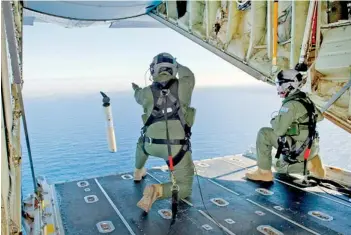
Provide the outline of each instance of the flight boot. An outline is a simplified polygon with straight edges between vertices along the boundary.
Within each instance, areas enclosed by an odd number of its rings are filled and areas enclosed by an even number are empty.
[[[134,182],[140,182],[142,179],[143,178],[146,176],[146,170],[144,167],[140,169],[135,168],[134,173]]]
[[[246,177],[250,180],[257,181],[272,182],[273,180],[273,174],[271,170],[267,170],[257,169],[256,171],[252,172],[250,172],[246,173]]]
[[[308,161],[307,165],[307,169],[310,171],[311,175],[321,179],[325,178],[326,174],[326,172],[321,159],[319,155],[317,154],[316,156],[309,161]]]
[[[161,184],[155,184],[151,185],[148,185],[144,190],[142,199],[137,203],[137,206],[142,209],[146,212],[148,213],[151,208],[153,203],[159,198],[162,197],[163,193],[163,189]]]

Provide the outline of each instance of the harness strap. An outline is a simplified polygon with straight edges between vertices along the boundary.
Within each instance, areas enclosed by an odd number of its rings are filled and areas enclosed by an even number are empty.
[[[275,156],[276,159],[277,157],[277,160],[280,156],[282,154],[286,155],[290,148],[285,136],[281,137],[279,137],[278,140],[278,147],[277,152]],[[294,142],[293,145],[294,147]]]
[[[173,166],[175,166],[182,160],[186,153],[186,152],[191,151],[191,145],[189,140],[188,143],[183,145],[179,152],[174,156],[173,157]],[[145,144],[142,144],[142,148],[144,152],[147,155],[151,155],[146,151],[145,147]],[[169,168],[170,167],[170,163],[169,160],[165,160]]]
[[[289,163],[292,164],[299,162],[296,158],[304,151],[307,146],[308,148],[304,154],[308,156],[304,158],[307,159],[310,152],[310,149],[315,138],[317,134],[316,129],[316,125],[315,108],[313,104],[308,98],[309,97],[305,97],[307,100],[300,98],[292,99],[299,102],[305,107],[307,113],[298,119],[306,119],[308,116],[309,118],[308,122],[303,123],[299,124],[299,128],[301,124],[302,129],[308,130],[309,131],[308,136],[301,146],[297,149],[284,154],[284,160]],[[284,143],[278,139],[278,146],[277,153],[275,157],[279,158],[282,153],[282,149],[285,147],[287,143]],[[295,149],[296,141],[292,138],[293,144],[292,142],[292,147],[289,149]]]
[[[169,139],[171,140],[163,139],[156,139],[145,136],[144,137],[143,139],[144,143],[153,144],[161,144],[180,145],[184,145],[188,144],[189,140],[187,139]]]
[[[179,81],[176,79],[172,79],[168,81],[168,83],[164,86],[158,83],[155,83],[154,86],[155,87],[162,93],[163,91],[168,90],[168,93],[166,97],[161,94],[158,98],[149,117],[146,122],[145,121],[144,128],[145,128],[149,126],[153,123],[156,118],[160,118],[164,116],[164,115],[168,115],[168,113],[161,109],[162,105],[167,101],[164,99],[168,99],[171,101],[172,107],[173,105],[172,110],[178,110],[177,115],[184,129],[184,127],[185,121],[182,115],[181,109],[178,101],[176,97],[173,96],[169,90],[169,88],[175,83]],[[170,121],[174,118],[169,118]]]
[[[277,159],[279,159],[281,154],[282,154],[283,145],[279,142],[279,139],[278,142],[278,146],[277,151],[275,157]]]
[[[179,154],[176,154],[173,158],[173,166],[175,166],[182,160],[186,153],[186,152],[190,150],[190,144],[188,145],[184,145],[178,153]],[[166,162],[169,167],[170,165],[170,163],[168,159]]]
[[[308,98],[308,102],[303,99],[297,99],[297,101],[300,101],[306,109],[308,114],[308,116],[309,118],[307,127],[309,132],[308,135],[307,139],[304,142],[300,147],[300,148],[294,151],[293,154],[296,157],[300,155],[308,145],[308,148],[309,150],[312,145],[312,143],[316,135],[316,123],[315,110],[314,106]]]
[[[191,137],[191,127],[187,125],[181,108],[180,103],[176,97],[171,93],[169,89],[174,83],[179,81],[176,79],[172,79],[164,86],[158,83],[155,83],[154,86],[160,91],[160,95],[157,100],[152,111],[150,116],[142,129],[142,133],[143,143],[142,147],[145,154],[149,155],[145,148],[145,144],[154,144],[167,145],[169,153],[170,151],[170,145],[182,145],[182,148],[180,150],[173,158],[166,161],[167,165],[170,167],[176,166],[183,158],[186,152],[191,150],[190,135]],[[146,130],[155,120],[160,118],[163,117],[166,122],[167,139],[156,139],[149,137],[145,136]],[[169,139],[168,134],[168,128],[167,121],[170,120],[179,120],[184,130],[185,134],[185,139]],[[172,110],[172,115],[169,115],[166,109],[167,107],[167,103],[170,103]],[[166,108],[162,108],[163,105]],[[172,160],[172,162],[169,161]]]

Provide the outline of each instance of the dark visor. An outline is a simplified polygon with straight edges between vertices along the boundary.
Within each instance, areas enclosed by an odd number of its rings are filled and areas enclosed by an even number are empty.
[[[284,83],[290,82],[294,82],[294,80],[290,79],[283,79],[285,78],[276,80],[276,82],[275,83],[280,85],[280,86]]]
[[[172,58],[168,56],[159,55],[157,58],[157,62],[156,62],[157,64],[162,63],[169,63],[173,64],[174,63],[173,58]]]

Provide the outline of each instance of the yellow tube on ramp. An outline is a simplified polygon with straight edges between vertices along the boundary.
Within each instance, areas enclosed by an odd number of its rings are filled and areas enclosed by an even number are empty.
[[[278,0],[274,0],[273,20],[273,52],[272,61],[272,65],[276,66],[277,64],[277,55],[278,37],[278,31],[277,33],[278,25]]]

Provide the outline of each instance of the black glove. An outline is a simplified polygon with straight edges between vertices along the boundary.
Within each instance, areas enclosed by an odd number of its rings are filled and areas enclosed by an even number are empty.
[[[307,72],[308,69],[307,64],[303,63],[298,63],[297,65],[296,63],[295,70],[297,70],[299,72]]]
[[[132,86],[133,90],[135,90],[139,88],[140,88],[137,84],[133,83],[132,82]]]

